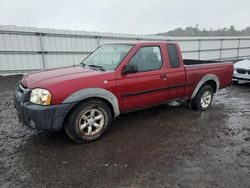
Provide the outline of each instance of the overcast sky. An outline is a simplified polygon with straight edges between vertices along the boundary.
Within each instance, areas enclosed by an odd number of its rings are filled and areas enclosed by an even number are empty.
[[[152,34],[167,31],[179,27],[183,27],[199,25],[199,28],[214,29],[226,27],[233,25],[238,29],[244,28],[250,25],[249,19],[250,17],[250,0],[70,0],[0,0],[0,25],[11,25],[61,29],[109,32],[139,34]]]

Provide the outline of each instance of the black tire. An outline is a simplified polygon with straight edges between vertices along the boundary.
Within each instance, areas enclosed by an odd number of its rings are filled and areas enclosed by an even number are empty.
[[[86,101],[75,107],[75,108],[69,115],[65,123],[65,130],[67,134],[75,143],[79,143],[79,144],[91,142],[96,140],[99,139],[110,126],[112,117],[110,109],[106,103],[100,100],[96,99],[91,99]],[[94,130],[94,125],[90,125],[85,119],[85,117],[88,117],[88,122],[89,120],[91,115],[87,116],[88,113],[91,113],[93,110],[97,112],[104,116],[102,118],[100,121],[102,121],[102,126],[103,127],[99,128],[98,132],[93,135],[87,135],[89,126],[92,126],[91,130]],[[81,125],[79,124],[84,124],[84,125],[88,124],[84,129],[80,129]],[[97,127],[96,130],[97,132]]]
[[[192,101],[192,108],[197,111],[202,111],[206,110],[210,107],[213,100],[213,97],[214,91],[212,87],[213,86],[208,85],[204,85],[199,91],[196,95],[194,99]],[[210,93],[211,95],[211,101],[204,107],[202,104],[202,97],[205,92]]]

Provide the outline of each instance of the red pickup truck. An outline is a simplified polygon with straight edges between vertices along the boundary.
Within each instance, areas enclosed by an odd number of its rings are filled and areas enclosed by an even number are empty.
[[[229,62],[190,60],[183,60],[179,47],[176,43],[158,42],[135,42],[133,43],[111,44],[103,45],[96,50],[91,54],[77,66],[55,69],[41,71],[25,75],[17,85],[14,97],[14,103],[20,118],[27,126],[38,129],[57,131],[64,129],[70,138],[77,143],[89,142],[100,138],[109,127],[112,119],[123,113],[147,107],[168,101],[184,99],[189,100],[194,110],[206,110],[211,104],[215,92],[231,84],[233,72],[233,63]]]

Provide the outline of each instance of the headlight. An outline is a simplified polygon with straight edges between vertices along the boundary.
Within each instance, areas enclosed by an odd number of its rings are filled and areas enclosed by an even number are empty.
[[[30,98],[30,102],[41,105],[50,105],[51,103],[51,98],[52,98],[51,94],[48,90],[44,89],[36,88],[37,89],[33,89],[31,92]]]

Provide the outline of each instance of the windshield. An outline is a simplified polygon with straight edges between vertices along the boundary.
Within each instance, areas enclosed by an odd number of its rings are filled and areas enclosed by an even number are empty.
[[[133,46],[134,45],[118,44],[112,44],[108,45],[104,45],[99,48],[95,51],[89,56],[84,60],[82,61],[80,65],[83,66],[87,66],[92,67],[97,69],[106,70],[115,70],[118,66],[120,63],[132,48]]]

